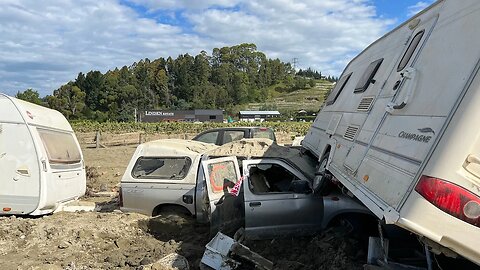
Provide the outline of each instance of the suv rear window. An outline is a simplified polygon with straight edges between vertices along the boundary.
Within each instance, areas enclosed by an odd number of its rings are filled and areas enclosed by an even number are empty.
[[[201,135],[193,139],[195,140],[206,143],[210,143],[214,144],[217,142],[217,138],[219,133],[218,131],[213,131],[215,132],[209,132]]]
[[[252,138],[265,138],[276,141],[275,140],[275,136],[274,133],[271,129],[265,128],[260,128],[256,129],[253,129],[252,132]]]
[[[137,179],[151,179],[174,180],[180,180],[185,178],[190,168],[191,164],[191,159],[188,157],[140,157],[137,161],[132,171],[132,176]]]
[[[244,138],[245,136],[245,132],[243,131],[236,131],[228,130],[224,132],[223,141],[222,145],[223,144],[224,144],[234,141],[240,140]]]

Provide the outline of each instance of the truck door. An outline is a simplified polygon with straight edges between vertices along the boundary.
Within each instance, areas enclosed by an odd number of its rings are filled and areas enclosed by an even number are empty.
[[[211,229],[211,233],[214,234],[219,231],[229,235],[232,235],[238,228],[243,227],[243,197],[240,193],[237,197],[229,192],[233,189],[240,178],[240,173],[238,163],[236,157],[225,157],[202,161],[202,168],[205,176],[208,195],[209,213],[209,217]]]
[[[247,160],[243,161],[243,173],[244,177],[243,186],[245,201],[245,225],[246,237],[250,239],[262,238],[266,238],[289,235],[307,234],[320,229],[323,216],[323,199],[319,196],[314,196],[311,187],[309,180],[299,171],[281,160],[273,159]]]

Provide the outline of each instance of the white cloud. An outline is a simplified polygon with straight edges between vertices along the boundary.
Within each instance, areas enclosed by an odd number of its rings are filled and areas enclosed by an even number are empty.
[[[420,1],[418,2],[414,5],[410,6],[407,8],[408,12],[407,14],[409,18],[410,17],[416,14],[424,9],[430,5],[435,1],[433,0],[429,1]]]
[[[152,10],[165,9],[174,9],[172,10],[181,9],[204,9],[212,6],[223,7],[231,7],[236,5],[238,1],[236,0],[200,0],[202,1],[196,0],[160,0],[162,1],[154,0],[131,0],[131,2],[140,5],[146,6]]]
[[[74,79],[78,73],[93,70],[105,71],[112,68],[130,64],[143,58],[174,57],[183,53],[197,54],[202,50],[209,52],[215,47],[235,45],[244,42],[253,43],[269,57],[289,61],[293,58],[298,58],[300,68],[312,67],[326,74],[338,75],[350,58],[384,33],[393,21],[376,17],[375,7],[371,5],[369,0],[306,0],[301,2],[294,0],[250,0],[165,1],[133,0],[129,1],[150,10],[145,14],[140,14],[134,9],[115,0],[66,0],[48,1],[22,0],[0,0],[0,91],[13,94],[31,87],[37,90],[44,96],[68,81]],[[158,22],[153,14],[158,11],[165,16],[176,16],[174,12],[180,12],[181,20],[177,25]]]

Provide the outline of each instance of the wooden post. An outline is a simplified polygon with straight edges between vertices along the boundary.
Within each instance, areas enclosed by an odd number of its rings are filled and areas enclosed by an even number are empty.
[[[143,142],[143,133],[140,132],[139,135],[139,139],[138,144],[142,144]]]
[[[99,147],[100,149],[100,140],[101,138],[100,131],[98,131],[97,130],[95,139],[96,145],[97,150]]]

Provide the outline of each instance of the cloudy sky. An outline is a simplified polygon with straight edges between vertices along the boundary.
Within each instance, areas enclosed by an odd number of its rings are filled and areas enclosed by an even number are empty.
[[[348,61],[370,43],[434,1],[432,0],[213,0],[52,0],[47,1],[29,0],[0,0],[0,91],[11,95],[29,88],[35,89],[43,96],[50,94],[61,85],[75,78],[78,73],[93,70],[106,71],[113,68],[131,64],[143,58],[153,59],[171,56],[175,59],[179,54],[188,53],[195,56],[203,49],[210,54],[213,48],[254,42],[260,51],[265,52],[269,58],[277,58],[290,63],[295,57],[299,68],[311,67],[323,73],[338,76]]]

